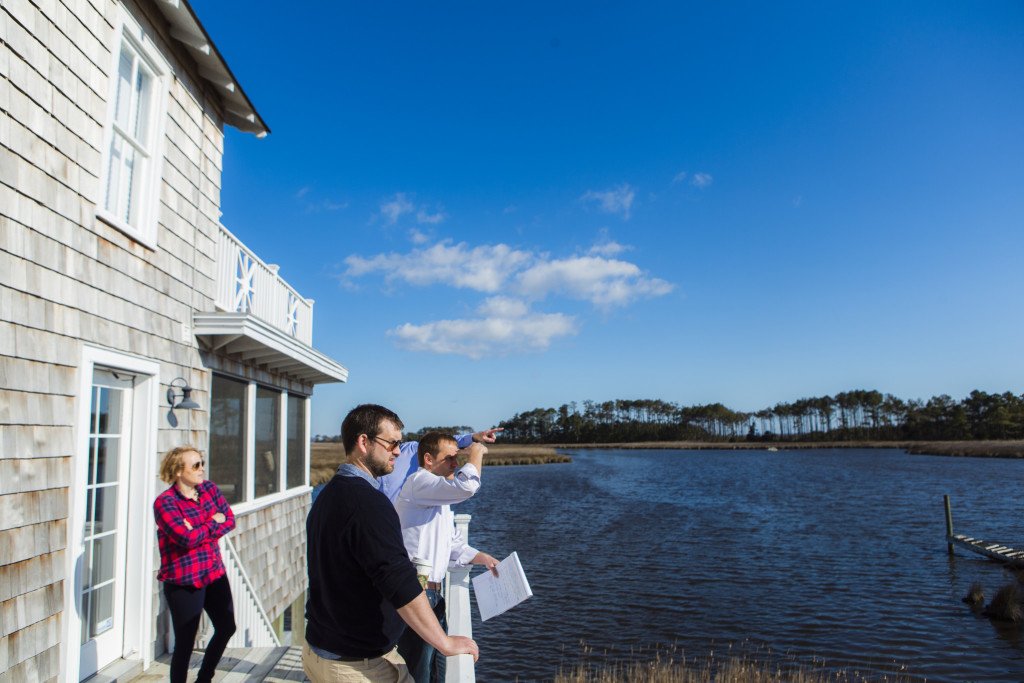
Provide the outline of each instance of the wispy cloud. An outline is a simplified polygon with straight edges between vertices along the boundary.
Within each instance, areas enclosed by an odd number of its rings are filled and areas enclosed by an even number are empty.
[[[386,225],[393,225],[404,215],[414,211],[415,207],[407,197],[405,193],[400,192],[395,194],[392,198],[381,203],[379,209],[379,213]]]
[[[626,305],[639,298],[665,295],[672,291],[673,286],[665,280],[647,277],[640,268],[633,263],[596,256],[585,256],[539,262],[518,275],[517,289],[528,297],[540,299],[556,292],[568,297],[589,302],[597,307],[604,308]]]
[[[409,238],[412,243],[418,245],[424,244],[431,240],[428,235],[416,228],[409,229]]]
[[[613,240],[605,240],[591,247],[587,252],[587,256],[616,256],[633,248],[628,246],[619,244]]]
[[[690,181],[692,186],[702,189],[709,187],[713,182],[713,178],[711,174],[703,172],[699,172],[694,174]]]
[[[589,190],[580,197],[580,201],[597,206],[602,212],[619,215],[625,220],[629,220],[632,205],[635,197],[635,190],[627,182],[617,187],[601,191]]]
[[[578,328],[575,318],[561,313],[533,313],[525,302],[505,297],[493,297],[484,301],[477,311],[479,317],[436,321],[423,324],[404,323],[389,331],[388,335],[396,339],[399,346],[408,350],[465,356],[475,359],[526,352],[545,351],[555,339],[577,334]]]
[[[677,185],[688,181],[688,184],[699,189],[703,189],[709,187],[713,182],[713,177],[710,173],[702,172],[690,173],[686,171],[681,171],[676,173],[672,180],[672,185]]]
[[[298,190],[293,195],[296,201],[300,203],[305,212],[309,213],[326,211],[331,212],[341,210],[346,208],[350,205],[348,201],[338,200],[331,198],[318,199],[313,196],[313,188],[309,186],[304,186]]]
[[[433,225],[441,223],[445,220],[446,216],[442,211],[438,211],[431,213],[424,209],[420,209],[417,213],[417,222],[421,224],[429,224]]]
[[[465,355],[472,358],[546,349],[557,338],[576,334],[580,326],[576,316],[558,312],[535,312],[531,307],[547,299],[584,301],[600,311],[623,307],[641,299],[664,296],[674,290],[674,284],[648,274],[636,264],[613,257],[631,248],[606,238],[590,248],[587,254],[556,258],[549,253],[518,249],[503,243],[473,246],[446,240],[425,246],[426,235],[415,229],[409,233],[416,246],[406,253],[392,252],[369,256],[351,255],[344,260],[345,270],[338,278],[348,287],[357,279],[378,274],[387,285],[404,284],[417,287],[442,285],[487,295],[473,317],[402,324],[388,332],[401,347],[412,350]]]
[[[347,281],[379,272],[387,283],[403,282],[415,286],[440,284],[492,294],[501,291],[538,301],[553,296],[585,301],[601,308],[624,306],[638,299],[665,295],[672,291],[674,285],[659,278],[651,277],[634,263],[609,257],[627,249],[615,242],[592,248],[590,255],[555,258],[545,254],[516,249],[502,243],[472,247],[464,242],[456,243],[446,240],[424,248],[416,248],[405,254],[395,252],[367,257],[352,255],[344,259],[346,269],[340,277]]]
[[[345,259],[346,268],[342,278],[354,278],[377,272],[383,273],[386,282],[403,281],[411,285],[422,286],[443,283],[459,288],[466,288],[483,292],[497,292],[513,274],[534,257],[527,252],[516,250],[504,244],[470,247],[465,243],[454,244],[446,240],[425,248],[417,248],[406,254],[393,253],[381,254],[366,258],[354,254]]]

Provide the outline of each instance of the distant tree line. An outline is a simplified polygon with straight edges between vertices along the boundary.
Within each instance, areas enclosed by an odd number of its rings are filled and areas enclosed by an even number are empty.
[[[431,431],[437,431],[446,434],[456,435],[474,433],[473,428],[463,425],[459,426],[449,426],[425,427],[413,432],[404,431],[402,437],[403,441],[418,441],[427,433]],[[326,435],[318,434],[313,437],[312,442],[317,443],[332,443],[341,442],[341,435],[335,435],[330,436]]]
[[[873,390],[852,390],[829,396],[801,399],[752,412],[735,411],[720,403],[686,406],[654,399],[571,402],[557,408],[535,408],[502,421],[501,441],[513,443],[617,443],[643,441],[819,441],[900,440],[979,440],[1024,439],[1024,394],[990,394],[976,390],[959,402],[944,394],[925,401],[903,399]]]

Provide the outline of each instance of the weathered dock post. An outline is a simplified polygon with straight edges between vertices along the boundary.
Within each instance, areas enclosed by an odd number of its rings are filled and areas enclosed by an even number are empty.
[[[950,498],[947,493],[944,497],[945,516],[946,524],[946,531],[948,552],[950,555],[954,555],[954,545],[952,541],[953,531]]]

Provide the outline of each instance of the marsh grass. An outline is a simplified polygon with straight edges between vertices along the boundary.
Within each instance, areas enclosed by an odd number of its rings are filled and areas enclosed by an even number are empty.
[[[650,652],[636,652],[621,660],[607,654],[597,655],[584,645],[579,663],[559,671],[553,683],[842,683],[865,683],[870,680],[891,683],[908,683],[913,679],[902,667],[893,662],[883,667],[892,671],[863,673],[847,668],[830,666],[824,660],[816,659],[809,665],[800,663],[792,656],[780,656],[767,649],[745,644],[734,650],[731,646],[723,653],[712,652],[703,657],[688,658],[678,647],[662,647]]]
[[[484,466],[509,465],[529,465],[572,462],[571,456],[559,454],[554,447],[525,445],[492,444],[488,446],[488,452],[485,456]],[[313,487],[327,482],[334,474],[338,467],[344,460],[344,451],[341,443],[313,443],[311,446],[310,483]],[[460,464],[465,463],[466,457],[463,453],[460,457]]]

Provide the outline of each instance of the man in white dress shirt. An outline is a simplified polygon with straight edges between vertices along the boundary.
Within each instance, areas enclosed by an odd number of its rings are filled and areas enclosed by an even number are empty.
[[[420,440],[418,451],[419,468],[407,478],[395,501],[395,507],[399,515],[405,547],[411,558],[422,558],[431,564],[426,591],[429,602],[445,629],[445,604],[440,591],[450,562],[464,567],[469,564],[482,564],[497,575],[497,559],[468,545],[456,528],[450,505],[469,499],[479,490],[483,456],[488,449],[480,443],[472,443],[469,448],[469,462],[457,469],[458,444],[452,436],[430,431]],[[398,647],[416,683],[444,683],[445,657],[437,654],[434,648],[425,642],[411,629],[407,629],[399,641]]]

